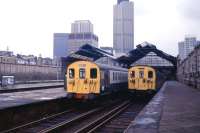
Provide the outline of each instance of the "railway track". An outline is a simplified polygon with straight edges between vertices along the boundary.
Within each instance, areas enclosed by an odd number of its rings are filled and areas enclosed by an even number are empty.
[[[69,114],[74,110],[69,110],[65,111],[55,114],[45,117],[39,120],[34,121],[20,126],[1,132],[4,133],[19,132],[27,132],[29,130],[33,129],[33,128],[38,126],[39,124],[43,124],[49,122],[51,122],[49,121],[54,119],[54,118],[63,116],[67,114]],[[35,131],[38,129],[36,128],[34,131]]]
[[[3,132],[1,133],[28,133],[46,133],[52,131],[50,132],[57,130],[59,127],[59,129],[63,126],[70,125],[78,121],[79,120],[84,119],[85,117],[94,113],[96,113],[102,108],[97,108],[87,111],[78,111],[72,110],[66,111],[56,114],[52,115],[42,119],[28,123],[24,125],[17,127],[14,128]]]
[[[82,109],[84,110],[75,109],[69,110],[56,114],[43,118],[39,120],[28,123],[14,128],[6,131],[1,132],[4,133],[14,133],[12,132],[19,133],[28,133],[26,132],[33,133],[31,132],[36,133],[34,132],[41,133],[54,132],[59,131],[64,128],[73,126],[76,123],[87,118],[89,117],[87,116],[92,116],[106,108],[111,105],[114,104],[118,103],[119,100],[116,101],[111,103],[104,106],[102,106],[92,109]],[[89,108],[91,108],[90,106]]]
[[[94,121],[93,121],[77,131],[75,132],[78,133],[86,133],[84,132],[90,133],[94,133],[92,132],[99,133],[119,133],[123,133],[124,131],[134,119],[137,115],[143,108],[148,102],[151,98],[144,101],[137,101],[137,100],[132,102],[128,101],[124,104],[122,104],[100,117]]]
[[[127,101],[125,102],[124,102],[118,106],[114,108],[97,119],[96,120],[89,123],[87,125],[80,129],[75,132],[77,133],[83,133],[87,132],[88,133],[96,131],[96,130],[102,126],[115,117],[121,113],[131,105],[131,101]]]
[[[104,121],[103,120],[101,124],[97,125],[95,129],[94,130],[90,130],[89,132],[102,133],[108,133],[106,132],[113,133],[117,133],[115,132],[120,133],[120,132],[122,133],[126,130],[129,125],[135,118],[138,114],[143,108],[146,104],[147,103],[132,103],[129,107],[114,117],[113,116],[113,120],[112,118],[108,118],[108,119]]]
[[[104,105],[98,105],[98,107],[93,107],[93,109],[88,109],[92,107],[83,110],[81,109],[75,109],[69,110],[53,115],[44,118],[33,122],[31,122],[21,126],[2,132],[5,133],[14,133],[12,132],[19,133],[36,133],[34,132],[41,133],[57,132],[62,133],[63,132],[73,133],[98,132],[122,132],[127,128],[131,121],[133,121],[136,116],[142,109],[146,104],[148,102],[142,102],[144,103],[132,101],[129,100],[125,101],[114,100],[116,101],[111,101]]]

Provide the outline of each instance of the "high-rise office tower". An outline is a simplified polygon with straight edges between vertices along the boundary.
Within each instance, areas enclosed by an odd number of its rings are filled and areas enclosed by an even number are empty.
[[[186,36],[184,41],[178,43],[179,53],[179,58],[182,60],[184,60],[188,55],[189,54],[193,51],[196,46],[198,45],[199,41],[196,40],[196,37],[188,36]]]
[[[134,13],[133,2],[129,2],[129,0],[118,0],[118,2],[115,6],[114,4],[114,8],[113,13],[114,11],[113,18],[113,40],[114,50],[116,54],[119,54],[126,53],[133,49],[134,47]]]
[[[119,4],[123,1],[130,1],[128,0],[118,0],[117,3]]]
[[[68,35],[70,34],[66,33],[54,33],[54,40],[53,45],[54,43],[53,48],[53,55],[54,59],[60,58],[61,57],[65,57],[67,55],[68,43]]]
[[[93,33],[93,24],[88,20],[79,20],[72,23],[71,28],[71,33],[69,35],[68,42],[68,46],[67,53],[68,55],[75,52],[82,46],[85,44],[89,44],[95,47],[98,47],[98,36]]]
[[[71,24],[71,33],[93,33],[93,24],[88,20],[79,20],[75,21],[75,22]]]

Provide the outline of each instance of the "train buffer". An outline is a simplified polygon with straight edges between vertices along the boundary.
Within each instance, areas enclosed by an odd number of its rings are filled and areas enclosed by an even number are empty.
[[[182,84],[176,81],[167,81],[160,90],[149,103],[139,114],[136,118],[129,126],[126,130],[125,132],[127,133],[131,132],[144,133],[178,133],[200,133],[200,91]]]

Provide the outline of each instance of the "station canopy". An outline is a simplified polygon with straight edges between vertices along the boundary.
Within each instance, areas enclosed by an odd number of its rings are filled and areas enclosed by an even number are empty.
[[[169,63],[167,64],[172,64],[172,66],[176,67],[176,59],[175,57],[165,53],[165,52],[162,51],[156,48],[156,46],[147,42],[144,42],[144,43],[137,45],[137,48],[133,50],[132,50],[127,54],[118,58],[118,60],[119,62],[127,64],[129,66],[130,66],[135,63],[138,62],[139,64],[139,60],[143,60],[142,59],[147,61],[148,63],[148,59],[152,59],[151,58],[146,58],[145,60],[145,57],[148,57],[150,55],[156,55],[155,57],[151,56],[155,59],[153,60],[158,61],[161,59],[164,59],[162,60]],[[157,62],[156,62],[155,61],[155,65],[157,63],[158,65],[160,64]]]
[[[88,44],[87,44],[83,45],[83,46],[79,48],[79,50],[73,53],[68,56],[63,58],[62,60],[64,60],[68,62],[72,62],[80,60],[84,60],[95,61],[103,57],[108,57],[114,60],[116,60],[116,59],[113,55],[112,53],[109,53],[103,50],[96,47],[92,46]]]

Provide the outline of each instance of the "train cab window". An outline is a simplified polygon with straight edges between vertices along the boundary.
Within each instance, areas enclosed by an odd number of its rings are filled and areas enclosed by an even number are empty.
[[[153,73],[154,72],[150,71],[148,73],[148,78],[153,78]]]
[[[94,79],[97,78],[97,69],[96,68],[92,68],[91,70],[90,68],[90,78]]]
[[[139,71],[139,78],[144,78],[144,71]]]
[[[135,71],[132,71],[130,74],[131,79],[132,78],[135,78]]]
[[[69,69],[69,78],[74,78],[75,74],[75,73],[74,69]]]
[[[80,79],[84,79],[86,75],[85,73],[85,69],[81,68],[79,70],[79,77]]]

